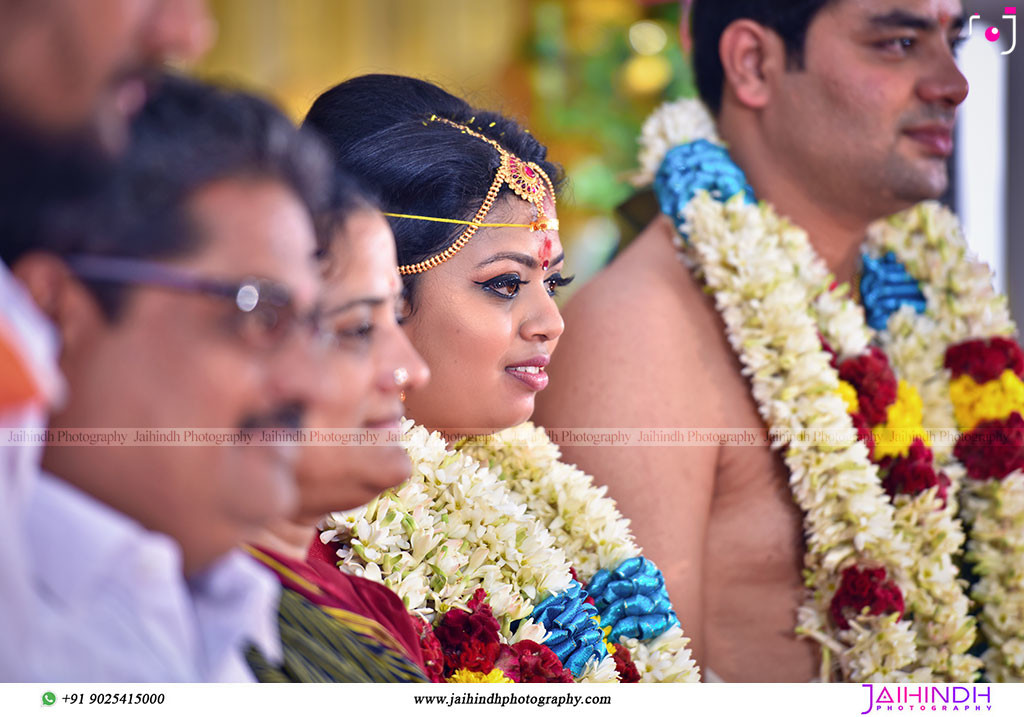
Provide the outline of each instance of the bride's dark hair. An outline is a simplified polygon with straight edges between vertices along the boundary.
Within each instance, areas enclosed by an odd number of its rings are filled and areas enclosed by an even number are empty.
[[[338,165],[355,176],[376,198],[382,211],[457,219],[471,219],[480,207],[494,179],[501,158],[489,144],[430,119],[432,115],[466,125],[491,138],[520,159],[540,165],[558,187],[561,181],[561,169],[546,160],[547,149],[514,121],[495,112],[477,109],[435,85],[411,77],[378,74],[355,77],[321,94],[313,104],[303,124],[322,134]],[[459,235],[466,226],[389,217],[396,241],[398,265],[414,264],[444,251]],[[404,277],[408,298],[414,304],[415,275]],[[498,197],[514,196],[509,188],[503,185]]]

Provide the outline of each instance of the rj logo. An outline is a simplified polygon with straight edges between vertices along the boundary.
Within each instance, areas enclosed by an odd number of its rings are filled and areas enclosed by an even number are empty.
[[[1000,54],[1007,55],[1013,52],[1016,42],[1016,6],[1004,7],[1003,20],[1007,19],[1011,21],[1012,34],[1011,45],[1009,49]],[[1001,36],[1001,30],[997,27],[991,26],[985,30],[985,37],[990,42],[995,42],[999,40]],[[968,37],[972,34],[974,21],[982,19],[979,13],[975,13],[970,16],[968,24]]]

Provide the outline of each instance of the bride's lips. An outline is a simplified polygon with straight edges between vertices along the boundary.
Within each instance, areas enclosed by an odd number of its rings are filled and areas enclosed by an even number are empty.
[[[505,372],[525,385],[535,392],[544,390],[548,386],[549,378],[544,370],[551,359],[546,355],[540,355],[530,359],[507,366]]]
[[[930,124],[904,129],[904,134],[925,147],[929,153],[942,158],[949,157],[953,151],[953,133],[952,126],[945,124]]]

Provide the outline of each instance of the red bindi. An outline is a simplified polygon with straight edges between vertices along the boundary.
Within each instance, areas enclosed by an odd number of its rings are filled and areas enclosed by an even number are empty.
[[[542,266],[543,270],[547,270],[549,266],[549,261],[552,251],[552,241],[547,235],[542,240],[539,252],[539,257],[542,261]]]

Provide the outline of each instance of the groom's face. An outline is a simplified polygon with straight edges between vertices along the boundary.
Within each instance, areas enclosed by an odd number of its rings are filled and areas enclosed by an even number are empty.
[[[959,0],[838,0],[824,7],[812,20],[806,36],[803,71],[788,71],[779,77],[780,86],[766,115],[771,141],[789,157],[797,176],[814,177],[818,187],[812,191],[830,193],[820,199],[842,198],[880,216],[943,193],[948,185],[947,161],[951,153],[955,110],[964,99],[969,88],[954,59],[954,49],[963,27],[963,11]]]

